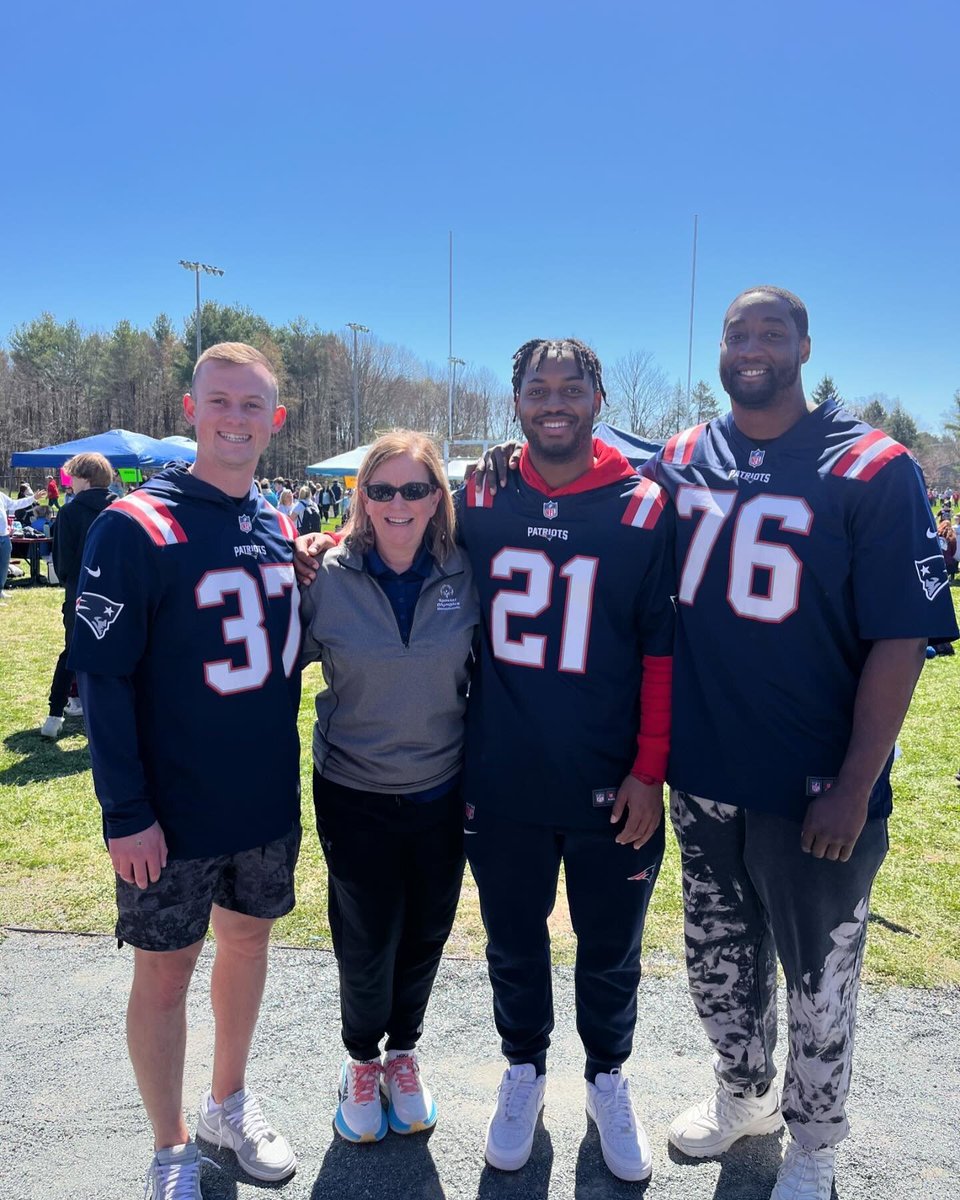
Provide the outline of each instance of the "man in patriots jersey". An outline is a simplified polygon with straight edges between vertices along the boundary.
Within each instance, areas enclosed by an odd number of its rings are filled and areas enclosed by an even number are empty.
[[[811,352],[806,309],[797,296],[763,286],[739,295],[725,314],[719,376],[731,399],[731,413],[672,437],[644,471],[669,493],[675,507],[679,610],[670,765],[671,814],[681,847],[688,971],[693,1000],[715,1052],[716,1093],[679,1116],[670,1128],[670,1142],[691,1157],[720,1155],[741,1136],[772,1132],[785,1120],[790,1135],[771,1200],[829,1200],[837,1146],[849,1131],[845,1108],[850,1079],[857,990],[865,942],[871,884],[886,852],[893,746],[923,662],[926,641],[958,636],[945,571],[919,467],[902,446],[829,401],[816,408],[805,401],[799,369]],[[789,1034],[782,1098],[775,1081],[777,957],[786,976]]]
[[[672,518],[659,485],[638,478],[619,452],[592,438],[592,424],[604,396],[600,363],[590,348],[572,340],[526,342],[514,356],[514,405],[527,440],[516,476],[494,496],[488,485],[468,483],[459,495],[458,529],[471,561],[484,615],[479,664],[468,705],[465,784],[466,850],[479,891],[496,1022],[508,1063],[487,1132],[486,1159],[501,1170],[518,1170],[528,1160],[544,1094],[547,1051],[553,1026],[548,917],[553,908],[561,862],[578,945],[575,978],[578,1029],[586,1051],[587,1111],[598,1127],[605,1162],[620,1179],[644,1179],[652,1171],[649,1144],[636,1119],[622,1065],[632,1050],[644,919],[663,853],[662,787],[669,741],[669,689],[673,626]],[[505,783],[503,759],[512,763]]]
[[[135,946],[133,980],[127,1016],[128,1048],[156,1144],[145,1193],[155,1200],[199,1200],[201,1157],[185,1125],[182,1106],[187,990],[211,920],[217,938],[210,990],[215,1019],[213,1080],[200,1108],[199,1135],[235,1150],[241,1167],[256,1179],[282,1180],[297,1164],[287,1141],[271,1129],[244,1079],[264,985],[270,928],[294,904],[293,875],[299,847],[299,614],[292,558],[293,524],[261,498],[253,483],[258,458],[285,418],[272,368],[264,355],[244,344],[224,342],[199,357],[184,408],[199,446],[194,467],[167,470],[101,514],[88,534],[78,588],[76,630],[70,656],[84,704],[96,791],[103,810],[104,834],[117,878],[118,938]]]

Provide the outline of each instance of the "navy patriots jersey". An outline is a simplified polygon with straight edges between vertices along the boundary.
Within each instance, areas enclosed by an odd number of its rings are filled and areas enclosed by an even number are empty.
[[[677,514],[678,632],[674,666],[673,719],[669,780],[674,787],[719,802],[803,818],[809,800],[829,789],[839,772],[851,734],[855,694],[867,654],[875,640],[919,637],[954,638],[958,632],[920,468],[901,444],[829,402],[806,415],[779,439],[753,443],[737,429],[731,413],[677,435],[644,468],[672,497]],[[870,816],[883,816],[892,809],[888,763],[871,795]]]
[[[86,542],[70,661],[71,669],[97,676],[130,678],[135,700],[138,759],[143,766],[145,798],[163,829],[172,858],[204,857],[252,848],[285,835],[299,819],[299,596],[292,564],[293,523],[255,494],[239,502],[181,469],[167,471],[106,510],[92,526]],[[107,836],[121,836],[130,830],[112,823],[105,782],[97,779],[98,757],[109,763],[111,744],[91,746]],[[130,823],[138,798],[132,795],[112,801]]]
[[[468,829],[486,813],[498,813],[520,822],[584,828],[609,822],[609,805],[636,758],[642,655],[670,656],[673,636],[673,521],[661,488],[639,478],[620,453],[596,442],[597,466],[567,489],[545,490],[525,456],[520,469],[494,497],[471,481],[457,494],[458,532],[472,565],[482,613],[480,659],[467,708],[465,795]]]

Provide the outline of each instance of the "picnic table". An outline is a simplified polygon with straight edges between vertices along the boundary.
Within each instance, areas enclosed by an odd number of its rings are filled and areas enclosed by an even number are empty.
[[[11,535],[12,549],[12,558],[23,558],[28,562],[30,571],[28,586],[45,585],[47,581],[41,572],[40,566],[41,558],[49,554],[52,546],[52,537],[28,537]]]

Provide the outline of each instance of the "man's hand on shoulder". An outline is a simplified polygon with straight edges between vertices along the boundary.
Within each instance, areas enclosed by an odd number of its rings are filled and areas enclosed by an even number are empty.
[[[338,544],[336,539],[326,533],[309,533],[297,537],[294,542],[294,558],[293,563],[299,584],[306,587],[313,581],[324,554]]]
[[[135,883],[141,890],[158,880],[167,863],[167,847],[163,831],[157,821],[150,827],[136,834],[108,839],[108,848],[113,866],[118,876],[127,883]]]
[[[848,861],[866,822],[869,796],[850,793],[839,781],[822,796],[809,803],[801,832],[801,849],[815,857],[844,862]]]
[[[642,847],[656,831],[663,818],[663,783],[645,784],[631,774],[626,777],[620,787],[609,820],[614,824],[618,823],[625,811],[627,815],[624,827],[614,839],[621,844],[632,844],[634,849]]]
[[[519,466],[522,443],[510,441],[489,448],[485,451],[466,475],[466,479],[476,478],[481,484],[486,476],[489,491],[492,496],[498,489],[506,486],[509,471],[517,470]]]

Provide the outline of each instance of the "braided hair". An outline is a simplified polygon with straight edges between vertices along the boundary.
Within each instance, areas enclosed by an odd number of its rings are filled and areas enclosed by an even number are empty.
[[[532,363],[536,371],[549,356],[558,359],[570,356],[574,359],[582,377],[589,375],[593,382],[595,389],[605,401],[606,395],[602,378],[602,367],[598,357],[592,348],[577,339],[567,338],[563,339],[533,339],[523,344],[513,355],[513,367],[512,384],[514,396],[519,396],[524,375]]]

